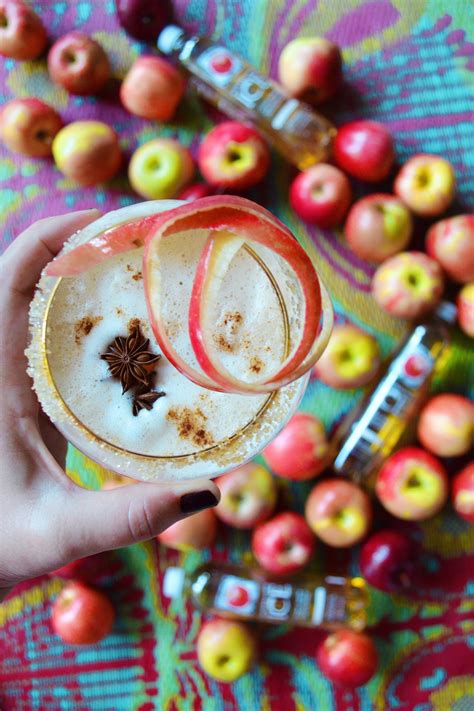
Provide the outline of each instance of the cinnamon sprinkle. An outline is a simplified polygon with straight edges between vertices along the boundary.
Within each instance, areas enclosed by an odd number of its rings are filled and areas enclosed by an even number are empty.
[[[75,333],[75,343],[79,345],[83,336],[87,336],[91,331],[96,324],[104,318],[101,316],[87,316],[77,321],[74,327]]]
[[[207,431],[205,425],[207,418],[200,408],[177,407],[169,410],[167,416],[167,420],[175,423],[181,439],[190,440],[197,446],[202,447],[210,446],[215,443],[212,435]]]
[[[261,371],[264,367],[264,362],[257,356],[253,356],[250,361],[250,370],[255,373],[260,373]]]

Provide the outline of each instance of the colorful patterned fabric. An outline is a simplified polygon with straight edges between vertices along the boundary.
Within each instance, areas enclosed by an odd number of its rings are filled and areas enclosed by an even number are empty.
[[[369,613],[381,659],[381,670],[365,688],[351,692],[334,688],[318,671],[313,657],[321,632],[280,627],[260,628],[263,655],[256,669],[232,685],[221,685],[206,676],[197,665],[194,642],[203,616],[183,599],[169,603],[161,594],[160,582],[166,563],[181,564],[189,571],[206,559],[249,562],[249,535],[222,527],[215,548],[202,554],[167,552],[151,542],[112,553],[101,583],[111,596],[118,613],[113,634],[96,646],[84,648],[65,647],[51,631],[49,620],[51,602],[63,583],[57,578],[41,578],[20,586],[0,608],[0,707],[3,711],[30,710],[119,711],[124,710],[285,711],[353,711],[360,710],[467,711],[474,708],[474,530],[449,511],[418,526],[401,525],[423,546],[422,564],[427,582],[408,597],[391,597],[374,591]],[[275,77],[278,57],[284,45],[293,37],[323,34],[343,47],[346,85],[327,112],[341,123],[357,116],[382,120],[394,132],[400,162],[415,152],[438,152],[453,162],[458,178],[458,202],[452,213],[472,208],[474,195],[474,14],[471,0],[212,0],[176,0],[176,20],[187,29],[211,35],[246,57],[252,64]],[[250,195],[270,208],[294,230],[306,246],[313,245],[321,274],[331,290],[339,320],[352,320],[375,335],[386,355],[401,337],[403,328],[376,308],[368,292],[372,268],[351,253],[338,233],[306,228],[289,210],[287,195],[293,169],[276,156],[269,179]],[[57,107],[66,121],[88,118],[104,119],[116,129],[127,157],[137,145],[159,135],[175,136],[195,150],[202,134],[212,126],[217,114],[191,95],[184,101],[174,122],[164,126],[129,116],[119,104],[116,81],[102,98],[72,98],[50,82],[43,61],[20,63],[2,59],[0,66],[0,101],[33,94]],[[51,162],[20,159],[0,148],[0,177],[1,241],[4,249],[23,228],[38,218],[94,205],[105,211],[137,201],[124,176],[98,188],[79,189],[56,170]],[[92,34],[109,53],[117,80],[145,47],[130,41],[116,23],[113,0],[39,0],[33,3],[53,39],[74,28]],[[301,408],[319,415],[330,431],[361,395],[333,391],[312,382]],[[456,332],[453,350],[437,389],[466,392],[469,341]],[[320,545],[313,569],[357,573],[356,552],[331,551]],[[70,474],[87,486],[98,488],[106,473],[72,449],[68,457]],[[309,486],[282,484],[284,501],[301,510]],[[389,520],[377,511],[378,524]]]

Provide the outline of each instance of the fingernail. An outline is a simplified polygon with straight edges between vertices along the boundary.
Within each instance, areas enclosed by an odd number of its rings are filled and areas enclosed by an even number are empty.
[[[182,513],[187,514],[195,513],[204,509],[216,506],[218,504],[218,500],[214,494],[209,490],[203,490],[205,491],[191,492],[180,497],[180,508]]]

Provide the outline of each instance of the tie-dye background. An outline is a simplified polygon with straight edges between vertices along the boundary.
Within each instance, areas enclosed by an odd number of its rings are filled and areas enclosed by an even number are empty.
[[[204,559],[250,561],[248,535],[222,528],[215,547],[206,553],[170,554],[152,544],[138,545],[111,555],[102,581],[119,611],[114,634],[93,648],[79,649],[63,646],[49,628],[50,601],[62,586],[58,578],[36,580],[21,586],[0,609],[0,708],[5,711],[16,709],[94,711],[164,710],[245,711],[270,710],[343,711],[400,709],[418,711],[467,711],[474,708],[474,599],[474,530],[448,512],[419,526],[403,526],[425,547],[421,562],[430,581],[405,599],[374,592],[369,612],[382,662],[379,674],[362,690],[347,692],[333,688],[317,670],[313,654],[321,635],[310,630],[262,629],[262,657],[255,670],[230,686],[220,685],[206,677],[197,666],[194,643],[202,616],[183,601],[168,603],[161,597],[160,580],[166,562],[180,563],[190,570]],[[353,117],[371,117],[384,121],[395,135],[399,159],[423,151],[443,154],[453,162],[459,179],[459,201],[453,211],[465,211],[474,202],[474,11],[469,0],[211,0],[176,0],[176,20],[186,28],[219,38],[263,71],[275,76],[278,57],[284,45],[293,37],[324,34],[344,49],[346,86],[327,111],[341,123]],[[368,294],[371,268],[351,254],[337,233],[305,228],[288,209],[287,192],[293,170],[276,156],[269,179],[251,195],[277,213],[306,244],[314,243],[320,271],[331,290],[339,320],[352,320],[376,335],[386,355],[402,334],[402,327],[376,309]],[[37,95],[57,107],[66,121],[88,118],[104,119],[117,130],[127,156],[139,144],[158,135],[174,135],[195,150],[201,135],[211,127],[217,115],[194,97],[186,98],[173,125],[163,126],[126,115],[117,99],[117,81],[101,99],[71,97],[50,83],[43,62],[21,63],[2,59],[0,69],[0,101],[17,96]],[[18,232],[39,217],[96,205],[103,211],[137,201],[123,176],[100,188],[78,189],[48,162],[19,159],[0,148],[0,208],[2,217],[1,246],[6,247]],[[43,0],[31,3],[41,15],[53,39],[76,27],[96,37],[109,53],[118,80],[144,47],[130,41],[117,25],[113,0]],[[312,383],[301,407],[320,416],[330,430],[361,394],[342,394]],[[453,351],[438,389],[466,392],[468,341],[457,332]],[[320,548],[313,570],[357,571],[355,555]],[[98,487],[105,474],[73,450],[68,458],[71,474],[89,486]],[[300,509],[309,487],[300,485],[283,488],[283,500]]]

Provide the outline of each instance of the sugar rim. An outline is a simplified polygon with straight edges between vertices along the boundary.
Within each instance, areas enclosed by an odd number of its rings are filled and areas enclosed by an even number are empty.
[[[97,436],[73,414],[59,393],[49,368],[47,346],[47,323],[49,310],[61,278],[47,276],[43,271],[30,307],[30,343],[25,352],[29,363],[27,371],[33,381],[33,387],[43,409],[65,437],[82,452],[101,465],[122,474],[146,481],[159,481],[166,482],[217,476],[248,461],[258,454],[284,426],[298,407],[310,377],[309,373],[293,383],[271,394],[253,418],[244,427],[222,442],[198,453],[170,457],[139,454],[116,446]],[[182,201],[169,200],[144,202],[109,212],[70,237],[62,250],[61,255],[116,224],[179,206]],[[197,472],[197,465],[203,463]]]

